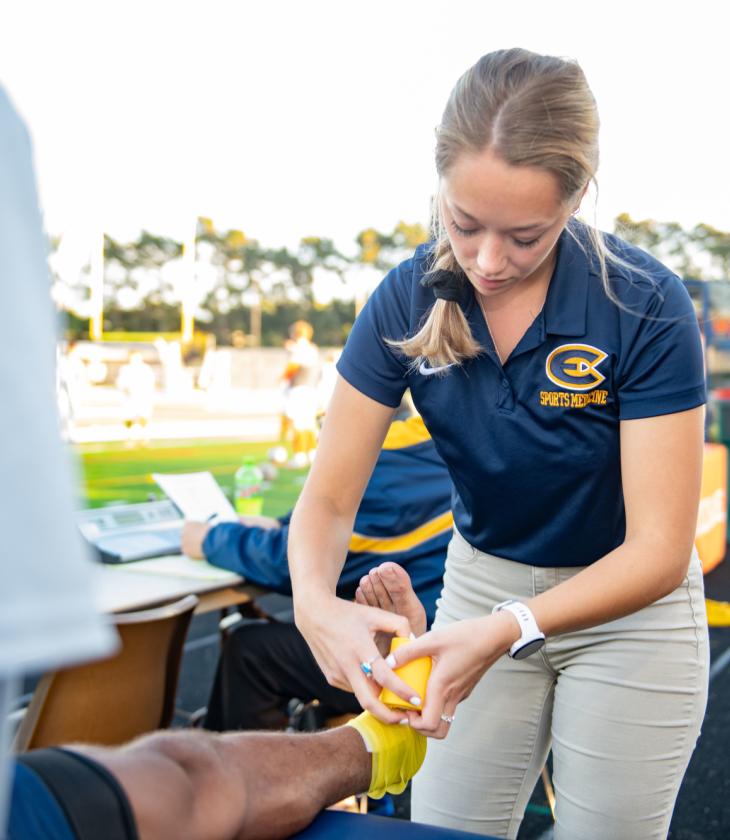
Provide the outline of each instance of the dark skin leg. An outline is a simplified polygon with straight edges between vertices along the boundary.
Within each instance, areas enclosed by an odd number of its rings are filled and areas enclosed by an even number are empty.
[[[118,748],[73,745],[69,749],[86,755],[105,766],[119,781],[131,802],[141,840],[272,840],[285,837],[306,827],[322,809],[356,792],[367,790],[371,776],[371,759],[358,732],[348,726],[312,734],[267,733],[263,732],[216,734],[195,730],[155,733]]]

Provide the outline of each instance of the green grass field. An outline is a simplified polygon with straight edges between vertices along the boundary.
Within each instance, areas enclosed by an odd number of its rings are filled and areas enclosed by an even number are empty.
[[[234,474],[244,456],[253,456],[264,462],[272,443],[243,443],[215,440],[186,440],[155,442],[146,447],[128,448],[122,443],[87,444],[74,447],[82,469],[82,483],[79,502],[79,507],[98,507],[116,503],[142,502],[165,496],[150,476],[154,472],[185,472],[210,471],[227,495],[231,498]],[[277,477],[265,489],[263,514],[271,516],[278,516],[288,511],[294,504],[303,484],[306,471],[279,469]]]

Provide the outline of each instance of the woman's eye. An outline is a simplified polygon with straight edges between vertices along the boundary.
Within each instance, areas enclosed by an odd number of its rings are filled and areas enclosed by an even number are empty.
[[[530,248],[536,245],[540,241],[540,237],[530,240],[526,241],[517,239],[514,239],[514,241],[519,247],[526,248]]]
[[[451,225],[454,230],[458,235],[466,237],[474,235],[478,229],[467,229],[460,226],[453,220],[451,220]]]

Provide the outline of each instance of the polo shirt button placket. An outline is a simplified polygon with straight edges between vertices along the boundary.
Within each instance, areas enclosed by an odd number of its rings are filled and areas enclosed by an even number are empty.
[[[502,375],[500,383],[500,392],[498,398],[497,404],[500,409],[506,411],[514,411],[514,400],[511,388],[510,383],[506,376]]]

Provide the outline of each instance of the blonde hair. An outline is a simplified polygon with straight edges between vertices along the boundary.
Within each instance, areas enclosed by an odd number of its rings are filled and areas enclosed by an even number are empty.
[[[564,202],[577,201],[588,184],[594,182],[599,159],[598,144],[599,120],[595,102],[582,70],[576,62],[516,48],[493,52],[484,56],[459,79],[451,93],[438,128],[435,158],[438,177],[445,176],[462,153],[477,153],[489,148],[509,165],[544,168],[556,176]],[[459,303],[451,300],[437,299],[416,335],[400,341],[385,339],[413,360],[414,367],[426,361],[434,368],[459,363],[484,351],[473,337]],[[441,217],[438,199],[434,204],[432,225],[435,239],[428,273],[443,270],[462,275],[464,284],[468,282],[456,260]],[[621,258],[609,252],[600,232],[590,225],[580,225],[585,229],[588,247],[593,252],[605,290],[615,300],[609,285],[607,263],[628,266]],[[573,226],[568,224],[567,231],[577,239]]]
[[[311,324],[304,320],[297,320],[291,324],[289,328],[290,336],[293,340],[298,340],[303,338],[309,341],[312,339],[314,330]]]

